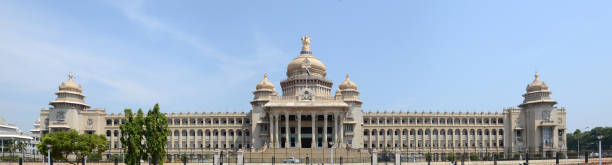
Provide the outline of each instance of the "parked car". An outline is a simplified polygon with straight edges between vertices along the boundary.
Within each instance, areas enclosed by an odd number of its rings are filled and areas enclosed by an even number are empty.
[[[283,163],[300,163],[300,160],[296,158],[293,157],[283,160]]]

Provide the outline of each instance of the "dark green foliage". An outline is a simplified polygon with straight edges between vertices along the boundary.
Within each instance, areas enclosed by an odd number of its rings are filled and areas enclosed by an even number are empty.
[[[102,159],[102,155],[99,153],[94,153],[90,154],[88,157],[87,155],[88,161],[100,161]]]
[[[42,153],[46,153],[49,148],[45,145],[51,144],[51,157],[56,160],[60,160],[69,161],[67,156],[73,154],[77,157],[76,161],[83,159],[86,156],[96,153],[98,154],[105,151],[107,149],[108,143],[104,135],[94,135],[86,134],[80,135],[74,130],[63,132],[58,132],[45,135],[37,146],[38,150]]]
[[[470,160],[473,161],[479,160],[479,158],[478,153],[473,152],[473,153],[470,154]]]
[[[145,131],[146,145],[147,146],[146,151],[151,158],[151,163],[155,165],[159,164],[163,164],[164,156],[166,155],[165,150],[167,143],[167,137],[170,133],[167,120],[164,114],[161,113],[159,109],[160,109],[158,104],[156,104],[153,109],[149,111],[145,119],[145,123],[146,129]]]
[[[124,162],[129,165],[133,165],[140,164],[140,159],[146,159],[147,156],[143,142],[144,135],[145,131],[144,126],[144,114],[140,108],[136,114],[132,113],[131,109],[124,109],[125,114],[126,122],[120,125],[121,134],[121,142],[124,147],[125,157]]]
[[[433,157],[432,158],[432,154],[428,152],[428,153],[425,154],[426,161],[431,161]]]
[[[452,151],[451,154],[450,152],[446,158],[448,160],[452,162],[456,161],[456,157],[454,153]]]
[[[596,127],[588,131],[583,132],[578,129],[571,133],[566,134],[568,150],[577,150],[579,140],[580,144],[580,149],[581,153],[592,151],[598,151],[598,143],[597,136],[601,135],[605,136],[601,139],[602,143],[602,150],[608,150],[612,149],[612,146],[603,144],[612,144],[612,127]]]

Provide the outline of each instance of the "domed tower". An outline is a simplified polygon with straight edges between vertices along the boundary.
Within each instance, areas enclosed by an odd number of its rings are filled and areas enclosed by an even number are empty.
[[[263,148],[264,144],[268,144],[267,138],[261,138],[260,136],[264,135],[269,132],[266,131],[269,129],[267,123],[264,123],[269,120],[269,116],[264,113],[264,105],[270,101],[272,97],[277,96],[277,92],[276,92],[274,84],[268,80],[267,74],[264,74],[264,79],[259,82],[256,86],[256,90],[252,92],[254,96],[253,101],[251,101],[252,109],[249,115],[252,122],[251,127],[251,134],[253,135],[251,139],[251,144],[256,148]]]
[[[86,104],[84,100],[85,96],[82,93],[82,87],[74,82],[72,73],[69,73],[69,79],[61,84],[59,87],[59,91],[55,93],[58,97],[53,101],[48,104],[52,105],[55,109],[73,108],[79,110],[89,109],[91,107],[90,106]]]
[[[360,99],[359,98],[359,93],[360,93],[357,89],[357,85],[352,81],[350,80],[349,75],[347,73],[345,81],[340,84],[339,86],[339,90],[345,102],[353,101],[356,102],[361,103]]]
[[[548,86],[543,82],[538,79],[539,77],[538,73],[536,72],[534,76],[535,78],[533,82],[529,84],[526,88],[527,93],[523,94],[524,100],[522,104],[518,107],[524,108],[528,107],[531,105],[538,105],[543,104],[551,107],[557,103],[556,101],[555,101],[550,97],[551,91],[548,90]]]
[[[267,96],[276,96],[277,94],[274,84],[268,80],[268,78],[267,74],[264,74],[264,79],[257,84],[256,86],[256,90],[254,91],[253,92],[254,96],[254,100],[267,100],[271,99]]]
[[[283,96],[296,96],[303,95],[326,96],[331,96],[331,88],[333,83],[326,79],[326,67],[320,60],[313,56],[310,46],[310,37],[306,36],[301,37],[302,43],[302,49],[299,56],[294,59],[288,64],[286,74],[288,78],[280,83],[283,92]]]
[[[507,147],[514,146],[512,150],[517,150],[523,152],[534,152],[545,153],[545,155],[552,156],[556,153],[566,149],[565,130],[565,119],[566,113],[564,108],[559,109],[553,105],[558,103],[550,97],[551,91],[548,90],[547,84],[539,80],[539,76],[536,71],[533,82],[527,85],[525,94],[523,94],[524,99],[523,103],[519,105],[520,109],[518,114],[512,114],[513,117],[507,118],[510,122],[506,131],[512,131],[512,134],[506,134],[509,138],[507,139],[516,139],[515,141],[511,141]],[[512,138],[509,136],[516,136],[516,138]]]
[[[95,111],[89,112],[87,110],[91,107],[85,103],[84,99],[85,97],[82,93],[82,87],[74,82],[72,72],[68,76],[68,80],[62,83],[59,87],[59,91],[55,93],[57,96],[55,100],[49,103],[52,107],[48,111],[44,110],[41,113],[41,119],[45,121],[42,125],[48,126],[48,129],[45,128],[44,133],[50,132],[65,131],[72,129],[79,131],[81,133],[85,133],[85,126],[91,126],[88,131],[95,132],[93,128],[95,118],[87,119],[93,121],[89,123],[85,123],[80,120],[86,120],[80,115],[85,114],[95,114]]]

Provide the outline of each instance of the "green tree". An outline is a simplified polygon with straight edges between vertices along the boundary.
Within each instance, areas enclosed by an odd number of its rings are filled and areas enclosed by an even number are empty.
[[[448,154],[447,159],[448,160],[451,162],[452,162],[456,161],[456,157],[454,153],[455,152],[452,152]]]
[[[129,165],[133,165],[140,164],[140,159],[146,159],[147,155],[145,151],[145,148],[143,144],[143,139],[145,131],[144,126],[144,113],[140,108],[137,113],[138,114],[133,114],[131,109],[124,109],[125,114],[126,122],[127,123],[121,124],[120,129],[122,134],[120,139],[123,146],[124,146],[125,158],[125,163]]]
[[[6,146],[9,148],[7,148],[8,150],[11,154],[10,156],[12,157],[14,152],[15,152],[16,148],[16,145],[14,141],[9,141]]]
[[[79,135],[79,136],[74,147],[73,153],[74,153],[77,159],[75,160],[81,160],[90,155],[93,153],[95,154],[99,154],[103,152],[107,149],[108,143],[105,136],[104,135],[82,134],[84,135]]]
[[[431,161],[432,159],[432,154],[428,152],[425,154],[426,161]]]
[[[473,152],[470,154],[470,160],[473,161],[479,160],[479,157],[477,153]]]
[[[163,164],[164,156],[166,155],[165,150],[167,143],[167,137],[170,132],[168,128],[168,123],[165,115],[161,113],[159,109],[160,109],[158,104],[155,104],[154,108],[149,111],[145,119],[145,124],[146,128],[145,132],[146,144],[146,151],[151,158],[152,164],[156,165]]]
[[[69,161],[68,157],[72,154],[76,156],[76,161],[83,159],[84,157],[93,153],[101,153],[105,151],[108,144],[104,135],[88,135],[90,134],[79,135],[77,131],[73,130],[68,131],[51,133],[45,135],[37,146],[38,150],[42,153],[46,153],[50,149],[51,151],[51,157],[56,160],[62,160]],[[47,144],[51,144],[51,148],[47,147]]]

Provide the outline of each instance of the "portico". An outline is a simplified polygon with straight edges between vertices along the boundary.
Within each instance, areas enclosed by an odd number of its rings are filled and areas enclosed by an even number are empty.
[[[320,103],[315,99],[312,100],[304,101],[305,104],[316,105],[320,105],[306,107],[293,105],[289,105],[278,102],[272,101],[268,103],[264,106],[266,110],[266,114],[269,118],[270,137],[271,147],[282,148],[326,148],[333,147],[343,143],[343,118],[349,106],[340,101],[326,100],[326,103]],[[332,146],[329,142],[334,142]]]

